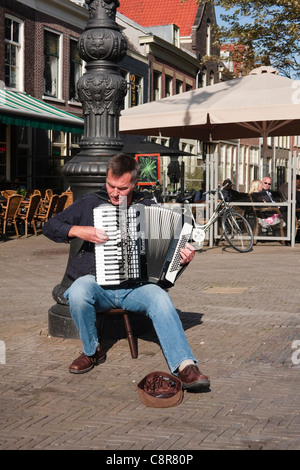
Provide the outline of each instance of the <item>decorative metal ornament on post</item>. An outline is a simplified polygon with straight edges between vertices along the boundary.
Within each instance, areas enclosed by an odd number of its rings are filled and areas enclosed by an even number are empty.
[[[79,80],[77,86],[80,99],[82,103],[84,118],[84,134],[80,144],[81,151],[61,169],[69,182],[75,199],[88,192],[98,191],[105,181],[107,164],[110,158],[121,151],[124,145],[119,136],[119,119],[121,108],[127,89],[127,84],[121,75],[117,63],[126,55],[127,44],[115,20],[117,7],[120,5],[118,0],[85,0],[89,7],[89,13],[90,19],[79,40],[79,52],[82,59],[86,61],[86,72]],[[60,284],[53,288],[53,298],[58,303],[50,308],[48,314],[48,327],[49,335],[67,338],[78,338],[78,333],[70,314],[63,294],[69,283],[66,273]],[[75,238],[71,243],[69,257],[76,253],[81,241]]]
[[[87,192],[96,191],[105,181],[107,163],[110,158],[122,150],[123,144],[119,136],[119,116],[127,88],[126,80],[122,77],[117,63],[126,55],[127,43],[115,20],[117,7],[120,5],[118,0],[85,0],[89,7],[89,14],[90,18],[79,40],[79,55],[86,63],[86,72],[79,80],[77,85],[79,97],[82,104],[84,119],[84,134],[80,144],[80,151],[74,158],[64,165],[62,171],[70,183],[75,198]]]

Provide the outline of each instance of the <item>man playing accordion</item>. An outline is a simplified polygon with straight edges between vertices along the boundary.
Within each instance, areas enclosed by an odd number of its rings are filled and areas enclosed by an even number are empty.
[[[148,206],[153,204],[153,200],[144,198],[142,194],[134,192],[139,176],[140,170],[137,161],[129,155],[119,154],[110,159],[107,169],[106,183],[97,193],[88,193],[79,198],[70,206],[62,212],[55,215],[43,226],[43,234],[55,242],[69,242],[75,237],[83,241],[77,253],[69,259],[66,274],[70,281],[70,286],[64,294],[70,309],[70,313],[78,330],[83,346],[83,353],[73,361],[69,368],[69,372],[77,374],[88,372],[96,365],[103,363],[107,357],[99,342],[96,325],[96,312],[106,311],[115,308],[119,308],[149,317],[151,319],[169,368],[174,375],[178,376],[186,390],[198,391],[210,385],[209,379],[199,371],[196,360],[187,341],[179,316],[167,292],[157,284],[148,282],[135,284],[123,284],[115,286],[101,286],[96,282],[95,255],[95,244],[103,244],[108,240],[108,236],[104,229],[94,227],[93,218],[93,209],[102,204],[110,204],[117,206],[126,203],[128,207],[136,203]],[[181,265],[185,265],[194,259],[195,252],[194,247],[187,243],[184,248],[180,249]]]

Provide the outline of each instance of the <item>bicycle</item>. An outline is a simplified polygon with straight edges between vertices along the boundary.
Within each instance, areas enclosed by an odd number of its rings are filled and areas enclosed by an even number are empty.
[[[220,199],[213,213],[208,221],[204,225],[197,224],[192,213],[191,215],[194,223],[193,236],[193,240],[199,244],[203,243],[206,233],[210,226],[216,222],[218,218],[222,217],[222,226],[223,234],[228,243],[236,250],[239,252],[248,252],[252,249],[254,241],[253,233],[250,225],[243,215],[239,213],[227,203],[222,192],[226,185],[217,190],[217,189],[208,191],[203,194],[214,195],[218,192]]]

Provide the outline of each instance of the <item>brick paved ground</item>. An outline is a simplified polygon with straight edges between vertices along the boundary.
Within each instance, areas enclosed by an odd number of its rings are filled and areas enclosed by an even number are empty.
[[[6,348],[5,363],[0,365],[0,449],[50,450],[89,449],[114,451],[152,450],[171,451],[205,449],[300,449],[300,407],[299,400],[300,376],[299,355],[294,347],[300,348],[300,302],[299,285],[300,245],[293,249],[278,243],[257,245],[251,253],[241,254],[220,246],[212,249],[204,248],[169,293],[179,311],[190,344],[199,360],[200,368],[211,378],[211,389],[208,393],[194,394],[185,392],[183,402],[175,408],[161,409],[147,408],[139,400],[136,387],[139,380],[152,370],[168,370],[155,336],[150,332],[138,338],[139,356],[137,360],[131,359],[126,339],[115,340],[109,347],[107,361],[87,374],[76,376],[68,372],[68,366],[82,348],[79,340],[48,337],[47,312],[54,302],[50,292],[63,276],[68,255],[68,246],[57,245],[41,236],[0,241],[0,336],[3,362],[4,344]]]

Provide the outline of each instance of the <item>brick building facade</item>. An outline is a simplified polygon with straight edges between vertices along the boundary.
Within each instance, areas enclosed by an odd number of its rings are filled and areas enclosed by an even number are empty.
[[[65,110],[76,114],[79,110],[69,101],[70,39],[77,41],[84,28],[88,18],[88,14],[86,10],[81,7],[68,2],[70,10],[67,12],[70,17],[70,23],[61,18],[42,12],[15,0],[1,0],[0,7],[0,37],[5,38],[5,18],[10,17],[20,21],[23,29],[24,57],[24,74],[18,88],[28,94],[40,99],[48,99],[44,95],[44,31],[48,30],[60,35],[62,39],[61,48],[63,55],[61,62],[62,87],[60,96],[56,100],[55,105]],[[3,65],[5,62],[5,44],[2,40],[0,43],[0,60]],[[5,67],[0,67],[0,80],[5,81]],[[48,2],[49,4],[49,12],[51,12],[51,3],[56,4],[58,3],[52,0]],[[75,25],[74,17],[77,21],[80,26]]]
[[[88,20],[88,13],[86,9],[70,1],[60,2],[56,0],[40,1],[37,8],[35,1],[0,0],[0,62],[0,79],[3,89],[11,91],[22,97],[33,96],[47,105],[76,116],[82,116],[81,104],[77,100],[72,98],[70,74],[72,65],[70,47],[75,45]],[[51,186],[57,193],[67,188],[67,183],[61,176],[61,166],[79,150],[80,135],[52,130],[54,126],[47,128],[35,128],[28,125],[18,125],[17,121],[11,126],[0,119],[0,141],[1,145],[0,160],[0,181],[1,189],[8,188],[17,178],[24,187],[45,189]],[[47,93],[45,82],[45,59],[47,52],[45,46],[47,34],[57,42],[56,61],[55,93]]]

